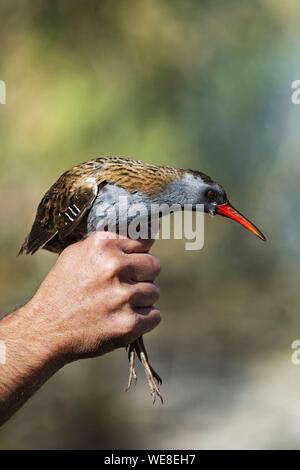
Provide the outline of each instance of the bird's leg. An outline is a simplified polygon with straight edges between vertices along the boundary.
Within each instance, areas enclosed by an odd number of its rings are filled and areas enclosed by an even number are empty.
[[[132,383],[136,384],[137,378],[135,366],[135,351],[134,346],[135,345],[131,344],[125,348],[128,349],[128,357],[130,365],[129,367],[129,371],[128,384],[126,390],[127,391],[130,387]]]
[[[150,369],[153,376],[156,380],[158,384],[158,385],[162,385],[162,380],[158,373],[155,371],[149,363],[148,358],[148,356],[145,345],[144,344],[143,337],[141,336],[138,341],[139,341],[141,347],[144,353],[146,359],[148,363]]]
[[[143,338],[141,337],[136,340],[133,344],[135,350],[137,354],[139,359],[143,365],[147,380],[150,390],[151,394],[153,397],[153,404],[158,396],[163,404],[163,398],[160,391],[159,386],[162,382],[160,377],[149,364],[147,352],[144,345]]]

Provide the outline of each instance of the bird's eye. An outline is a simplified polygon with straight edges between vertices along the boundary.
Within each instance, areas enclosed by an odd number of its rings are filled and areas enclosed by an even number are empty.
[[[207,192],[207,197],[210,199],[214,199],[215,195],[214,191],[210,190]]]

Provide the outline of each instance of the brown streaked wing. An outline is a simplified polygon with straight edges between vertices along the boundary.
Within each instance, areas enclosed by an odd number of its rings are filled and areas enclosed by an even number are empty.
[[[21,248],[20,253],[33,254],[39,249],[44,247],[53,237],[57,235],[62,239],[67,236],[75,229],[82,219],[87,210],[91,207],[98,193],[98,186],[93,176],[86,176],[78,177],[68,172],[61,176],[57,182],[53,185],[43,198],[38,207],[36,217],[30,233]]]

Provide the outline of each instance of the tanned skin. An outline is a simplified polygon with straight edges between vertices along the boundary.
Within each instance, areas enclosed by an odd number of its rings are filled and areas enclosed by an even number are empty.
[[[96,232],[84,240],[72,245],[64,250],[32,299],[24,306],[0,321],[0,340],[6,343],[6,363],[0,366],[0,425],[8,420],[52,375],[66,364],[79,359],[100,356],[120,347],[126,346],[159,324],[161,317],[160,311],[154,305],[159,297],[159,288],[153,283],[160,271],[159,261],[148,253],[154,241],[149,240],[145,241],[127,239],[108,232]]]

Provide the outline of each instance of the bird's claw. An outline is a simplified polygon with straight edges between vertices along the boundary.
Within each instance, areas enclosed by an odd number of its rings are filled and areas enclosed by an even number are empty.
[[[139,359],[143,366],[150,391],[150,393],[153,398],[153,403],[154,405],[158,396],[160,400],[163,405],[163,398],[160,391],[159,387],[162,383],[162,379],[151,366],[148,361],[148,357],[142,340],[136,340],[136,342],[131,344],[126,347],[126,351],[128,351],[128,357],[130,365],[129,368],[129,374],[128,383],[126,391],[131,387],[132,383],[136,384],[137,380],[135,365],[135,355],[137,354]]]
[[[159,397],[161,401],[162,405],[163,403],[163,398],[160,391],[159,386],[162,382],[161,378],[159,376],[152,368],[149,364],[144,352],[140,352],[140,359],[144,368],[151,395],[153,398],[153,404],[155,404],[157,396],[158,397]],[[155,381],[156,378],[157,384]]]
[[[135,386],[137,382],[137,376],[135,366],[135,353],[134,348],[130,345],[126,347],[126,351],[128,350],[128,356],[130,364],[129,369],[129,373],[128,382],[127,386],[126,391],[128,391],[132,384],[133,382]]]
[[[158,386],[154,383],[154,386],[152,390],[151,391],[151,395],[153,398],[153,405],[155,404],[157,396],[158,397],[159,397],[161,401],[161,404],[163,404],[163,398],[160,391]]]

